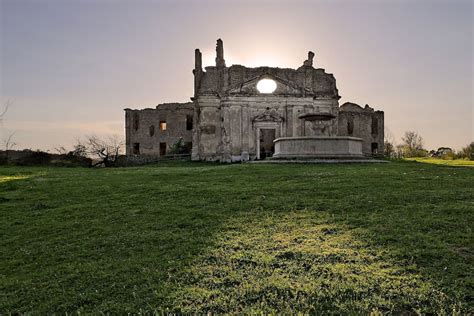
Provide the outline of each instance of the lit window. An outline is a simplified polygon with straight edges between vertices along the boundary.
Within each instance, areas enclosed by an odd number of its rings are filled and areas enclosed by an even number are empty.
[[[272,93],[276,90],[277,86],[276,82],[274,80],[270,79],[261,79],[257,84],[257,90],[261,93]]]
[[[165,131],[167,129],[167,125],[166,121],[160,121],[159,126],[159,127],[161,131]]]

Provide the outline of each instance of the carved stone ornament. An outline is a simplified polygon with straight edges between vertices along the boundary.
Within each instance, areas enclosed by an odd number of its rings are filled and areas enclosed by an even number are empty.
[[[266,111],[256,116],[252,119],[252,122],[282,122],[284,119],[274,110],[266,110]]]

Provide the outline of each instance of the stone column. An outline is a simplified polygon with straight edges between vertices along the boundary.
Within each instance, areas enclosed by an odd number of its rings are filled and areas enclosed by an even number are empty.
[[[223,41],[220,39],[218,39],[216,45],[216,60],[215,58],[216,63],[216,67],[226,67],[224,56]]]
[[[193,117],[192,146],[192,150],[191,159],[194,161],[200,160],[199,144],[200,142],[200,130],[199,128],[200,124],[199,115],[200,113],[197,100],[195,100],[194,103]]]
[[[195,49],[195,67],[193,71],[194,77],[194,98],[198,95],[200,84],[201,79],[203,71],[202,68],[202,55],[199,49]]]
[[[242,160],[246,161],[249,160],[249,146],[251,131],[251,125],[249,112],[249,108],[248,104],[246,104],[242,106],[242,116],[241,114],[242,125],[241,123],[242,128],[241,132],[242,138]]]
[[[224,162],[231,162],[231,126],[230,109],[228,105],[229,104],[223,104],[221,108],[222,114],[223,123],[222,124],[222,141],[221,152],[220,152],[222,159],[220,159]]]

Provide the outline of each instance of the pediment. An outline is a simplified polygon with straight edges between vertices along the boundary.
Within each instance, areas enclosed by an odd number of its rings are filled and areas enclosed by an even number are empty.
[[[230,95],[259,96],[258,95],[264,96],[271,95],[278,95],[303,96],[305,93],[304,89],[300,88],[289,82],[278,77],[271,75],[265,74],[251,79],[243,82],[237,87],[228,90],[227,93]],[[260,93],[257,88],[257,83],[263,79],[270,79],[275,81],[277,87],[275,91],[271,93]]]
[[[278,114],[277,111],[268,109],[264,112],[256,116],[252,119],[252,122],[281,122],[284,120],[283,117]]]

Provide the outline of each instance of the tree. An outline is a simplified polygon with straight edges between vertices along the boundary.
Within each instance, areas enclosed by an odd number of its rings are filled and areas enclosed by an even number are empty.
[[[3,141],[3,147],[5,151],[5,156],[7,163],[9,156],[8,158],[9,151],[13,149],[13,148],[18,144],[14,142],[14,138],[15,132],[11,132]]]
[[[182,154],[186,154],[188,150],[187,149],[184,144],[184,141],[182,137],[181,138],[170,146],[169,150],[169,154],[179,155]]]
[[[84,143],[79,143],[75,145],[76,154],[81,154],[87,153],[87,155],[98,160],[93,166],[97,166],[102,165],[106,167],[112,166],[122,152],[124,144],[123,140],[117,135],[101,138],[95,135],[91,135],[86,137]]]
[[[7,100],[2,110],[0,110],[0,124],[2,124],[7,112],[12,103],[10,100]]]
[[[388,157],[389,158],[393,157],[395,153],[395,147],[392,142],[386,141],[384,143],[384,156]]]
[[[395,154],[396,158],[403,158],[404,154],[404,145],[400,144],[398,144],[397,146],[396,144],[395,150]]]
[[[416,132],[412,131],[407,131],[402,138],[403,146],[403,156],[406,157],[416,157],[425,156],[427,155],[427,151],[423,148],[424,144],[423,138]]]
[[[68,153],[67,149],[65,147],[61,146],[54,148],[54,150],[60,155],[64,155]]]
[[[87,156],[87,147],[79,142],[78,144],[74,145],[74,147],[72,151],[68,152],[68,154],[67,155],[80,158],[86,158]]]
[[[395,146],[396,148],[395,138],[389,128],[385,126],[384,131],[384,155],[389,158],[395,156]]]
[[[474,142],[471,142],[470,144],[463,148],[462,148],[460,152],[458,153],[460,157],[469,159],[470,160],[474,160]]]
[[[18,144],[16,143],[15,143],[13,138],[15,134],[15,132],[13,132],[9,134],[9,136],[4,139],[3,143],[5,150],[6,151],[11,150]]]
[[[13,138],[15,134],[14,130],[7,136],[2,139],[2,144],[6,152],[7,157],[8,159],[8,150],[12,150],[17,144],[18,143],[15,143]],[[5,103],[5,104],[1,110],[0,111],[0,126],[3,130],[3,122],[8,111],[13,101],[9,100],[8,99]]]

